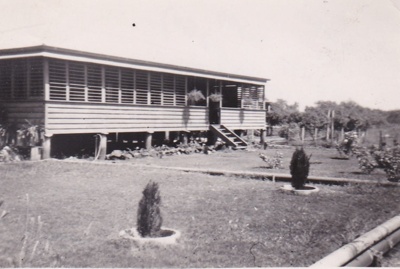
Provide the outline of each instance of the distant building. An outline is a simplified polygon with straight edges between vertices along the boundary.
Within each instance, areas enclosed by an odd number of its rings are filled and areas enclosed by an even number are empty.
[[[149,148],[154,134],[164,133],[167,139],[170,132],[212,131],[224,139],[224,132],[235,130],[265,129],[265,84],[267,79],[223,73],[144,61],[84,52],[42,45],[31,47],[0,50],[0,107],[3,111],[3,123],[17,130],[28,123],[42,127],[44,137],[39,146],[43,147],[43,158],[50,158],[55,141],[59,143],[61,135],[64,141],[68,141],[68,136],[89,134],[93,136],[98,134],[103,140],[103,152],[107,144],[107,140],[113,137],[129,137],[129,134],[143,134]],[[203,95],[206,99],[190,98]]]

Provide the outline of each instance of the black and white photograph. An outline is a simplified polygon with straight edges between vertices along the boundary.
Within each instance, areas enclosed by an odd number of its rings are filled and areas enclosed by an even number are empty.
[[[155,268],[400,267],[400,0],[16,0],[0,0],[0,268]]]

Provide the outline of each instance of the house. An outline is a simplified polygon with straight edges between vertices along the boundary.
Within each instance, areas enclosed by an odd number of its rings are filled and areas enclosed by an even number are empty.
[[[112,137],[127,137],[131,134],[144,134],[146,147],[150,147],[155,134],[163,134],[167,140],[171,132],[180,132],[184,134],[196,131],[209,131],[235,147],[245,146],[233,130],[246,130],[265,129],[265,84],[269,79],[223,73],[111,56],[42,45],[31,47],[17,48],[0,50],[0,105],[3,125],[13,126],[14,133],[28,122],[34,126],[40,126],[42,138],[35,144],[43,149],[43,158],[49,158],[52,154],[52,148],[63,141],[68,141],[69,136],[91,135],[99,137],[101,157],[105,156],[107,141]],[[190,97],[194,94],[206,97],[195,100]]]

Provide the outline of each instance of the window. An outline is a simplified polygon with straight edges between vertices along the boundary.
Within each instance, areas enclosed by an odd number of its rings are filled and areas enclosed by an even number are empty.
[[[50,60],[49,63],[49,71],[50,93],[50,100],[66,100],[67,79],[66,76],[66,62],[59,60]]]
[[[69,100],[72,101],[85,101],[85,67],[83,64],[79,63],[74,63],[70,62],[68,66],[69,68],[69,73],[68,71],[69,79]]]
[[[105,70],[105,87],[106,95],[105,97],[106,103],[119,103],[119,86],[120,88],[119,81],[119,69],[114,67],[106,67]]]
[[[162,88],[163,94],[163,104],[166,105],[174,105],[175,93],[174,76],[171,74],[165,74],[167,73],[163,74],[163,90]]]
[[[8,100],[12,98],[12,63],[10,60],[0,61],[0,99],[4,100]]]
[[[153,72],[151,73],[150,74],[150,84],[151,100],[151,104],[161,105],[162,103],[162,77],[160,73]]]
[[[186,104],[186,78],[183,76],[178,75],[176,76],[175,77],[175,95],[176,105],[181,106],[187,105]]]
[[[144,71],[136,71],[136,104],[148,104],[148,72]]]
[[[29,66],[30,84],[30,96],[35,97],[39,97],[43,96],[44,91],[43,74],[43,59],[41,58],[34,58],[29,62]]]
[[[97,65],[93,65],[89,64],[91,65],[87,65],[87,79],[88,97],[88,101],[91,102],[102,102],[102,70],[101,66]]]
[[[134,83],[134,71],[130,69],[121,69],[121,103],[125,103],[132,104],[134,103],[135,96]]]

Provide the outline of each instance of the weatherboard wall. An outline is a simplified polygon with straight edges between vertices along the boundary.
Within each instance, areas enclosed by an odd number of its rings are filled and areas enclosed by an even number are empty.
[[[187,107],[134,105],[112,104],[88,104],[65,102],[46,102],[46,134],[95,133],[132,132],[182,131],[193,131],[208,130],[208,109],[204,107]]]
[[[265,118],[266,116],[266,111],[264,110],[240,109],[232,108],[221,108],[221,118],[220,123],[231,129],[237,130],[256,129],[264,129],[266,126]]]

